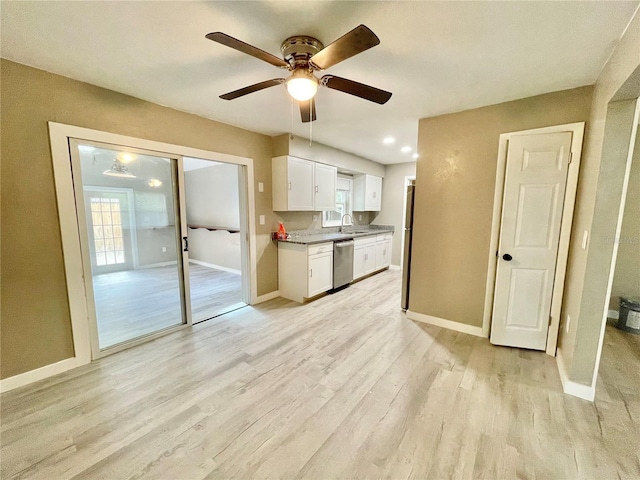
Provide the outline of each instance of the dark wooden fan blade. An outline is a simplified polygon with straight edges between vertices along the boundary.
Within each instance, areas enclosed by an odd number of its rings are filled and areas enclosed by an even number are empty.
[[[311,122],[316,120],[316,109],[314,97],[309,100],[303,101],[298,101],[300,108],[301,118],[303,123]]]
[[[379,104],[384,104],[391,98],[392,93],[364,84],[343,78],[331,75],[324,75],[320,81],[320,85],[359,97]]]
[[[311,57],[310,62],[318,69],[323,70],[379,44],[380,40],[369,28],[364,25],[360,25],[341,37]]]
[[[214,32],[206,35],[206,38],[244,53],[269,63],[277,67],[288,68],[290,65],[280,58],[260,49],[221,32]]]
[[[230,100],[252,93],[274,86],[279,85],[285,82],[285,79],[272,79],[249,86],[245,87],[241,89],[230,92],[220,96],[221,99]]]

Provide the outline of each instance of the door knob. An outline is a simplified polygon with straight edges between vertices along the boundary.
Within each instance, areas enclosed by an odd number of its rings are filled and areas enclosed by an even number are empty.
[[[504,254],[502,258],[506,261],[511,261],[513,257],[509,254]]]

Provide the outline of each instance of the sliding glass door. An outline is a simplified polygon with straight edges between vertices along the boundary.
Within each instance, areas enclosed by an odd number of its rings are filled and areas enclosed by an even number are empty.
[[[102,351],[185,324],[188,318],[184,292],[188,289],[183,272],[183,230],[178,193],[178,158],[130,148],[73,140],[70,145],[72,154],[74,187],[78,212],[81,241],[85,271],[91,270],[91,282],[86,282],[90,315],[95,314],[94,346]]]

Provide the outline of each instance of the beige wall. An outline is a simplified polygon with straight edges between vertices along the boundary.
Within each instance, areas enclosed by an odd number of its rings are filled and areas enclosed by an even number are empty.
[[[603,163],[603,151],[607,113],[611,114],[609,103],[612,99],[621,100],[625,97],[637,97],[640,93],[640,15],[636,14],[602,71],[595,85],[579,180],[579,184],[563,303],[562,318],[558,350],[562,357],[569,379],[576,382],[591,385],[595,375],[596,361],[602,326],[602,313],[609,300],[606,296],[606,280],[609,274],[612,245],[605,240],[612,235],[611,222],[615,228],[616,215],[615,202],[619,205],[620,197],[615,199],[614,190],[620,189],[624,160],[613,152],[613,156]],[[585,251],[580,246],[583,230],[589,231],[591,239]],[[567,333],[565,323],[568,314],[572,318]],[[597,202],[599,192],[601,201]]]
[[[410,307],[411,311],[478,327],[482,325],[491,229],[499,135],[504,133],[588,120],[592,93],[592,87],[581,87],[457,113],[419,120],[419,127],[416,195]]]
[[[372,223],[380,225],[392,225],[396,228],[393,238],[391,264],[393,265],[400,266],[402,246],[403,221],[405,213],[405,205],[406,177],[415,177],[416,173],[416,162],[387,165],[385,169],[385,176],[383,181],[382,200],[381,210]]]
[[[73,356],[71,330],[47,126],[47,120],[137,137],[246,157],[254,158],[255,182],[264,182],[263,194],[255,188],[256,215],[264,214],[268,218],[265,227],[256,222],[257,237],[257,279],[259,296],[277,289],[277,251],[268,234],[279,219],[271,210],[271,167],[272,147],[271,138],[137,99],[129,96],[7,61],[2,59],[1,83],[2,229],[1,247],[2,305],[0,378],[5,378]]]
[[[619,239],[619,245],[612,291],[610,308],[618,310],[619,306],[618,301],[620,296],[640,297],[640,134],[636,138],[633,160],[631,167],[621,232]]]

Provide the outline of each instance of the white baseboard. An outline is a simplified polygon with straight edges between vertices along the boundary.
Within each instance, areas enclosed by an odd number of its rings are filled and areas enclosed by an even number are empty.
[[[619,318],[619,311],[611,309],[607,311],[609,312],[608,313],[607,317],[611,319],[618,320]]]
[[[398,271],[401,270],[401,266],[399,265],[395,265],[391,264],[389,267],[390,270],[394,270]]]
[[[0,391],[2,393],[30,384],[37,381],[42,380],[78,367],[84,364],[78,357],[73,357],[20,374],[0,380]]]
[[[253,303],[254,305],[265,302],[269,300],[271,300],[280,296],[279,291],[277,290],[272,292],[271,292],[257,297]]]
[[[176,265],[177,265],[177,261],[173,261],[161,262],[157,263],[142,265],[137,267],[137,269],[145,269],[161,267]]]
[[[582,384],[571,381],[568,377],[561,350],[558,347],[556,355],[556,360],[560,377],[562,384],[564,393],[570,395],[593,402],[595,395],[595,387]]]
[[[212,268],[231,273],[239,275],[241,275],[241,270],[231,268],[218,265],[192,259],[189,259],[189,262],[192,263],[200,265],[205,267]]]
[[[486,338],[482,327],[473,326],[449,320],[431,316],[407,310],[407,318],[429,324],[457,331],[464,333]]]

